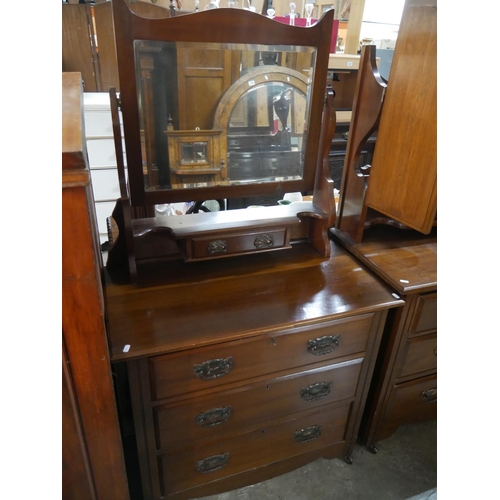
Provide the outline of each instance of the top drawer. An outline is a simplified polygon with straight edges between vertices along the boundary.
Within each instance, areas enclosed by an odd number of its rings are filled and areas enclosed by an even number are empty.
[[[149,370],[151,381],[152,400],[158,400],[186,394],[193,391],[208,389],[229,383],[242,381],[276,372],[358,353],[365,351],[373,320],[375,314],[371,313],[346,319],[326,322],[319,325],[298,328],[238,341],[229,342],[179,353],[156,356],[149,359]]]
[[[417,300],[414,314],[409,327],[409,335],[416,334],[421,332],[434,331],[437,329],[437,293],[431,293],[417,296]]]

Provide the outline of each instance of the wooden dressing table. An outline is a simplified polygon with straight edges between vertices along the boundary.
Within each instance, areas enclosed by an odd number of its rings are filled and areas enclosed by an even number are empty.
[[[341,457],[350,464],[388,311],[404,306],[402,299],[327,235],[335,220],[333,185],[328,173],[328,155],[335,126],[334,94],[327,89],[328,50],[333,16],[331,10],[312,28],[291,27],[245,11],[222,9],[161,20],[142,20],[130,14],[123,2],[113,2],[120,75],[120,103],[123,119],[129,176],[115,213],[119,235],[110,248],[105,281],[106,322],[112,363],[123,378],[117,384],[129,388],[144,500],[185,499],[227,491],[281,474],[321,457]],[[166,153],[165,131],[170,113],[173,129],[205,134],[182,121],[185,94],[173,100],[168,81],[185,82],[184,66],[172,65],[160,88],[152,89],[162,57],[156,57],[153,74],[141,70],[146,47],[149,54],[179,55],[189,48],[189,58],[206,49],[215,50],[210,60],[231,61],[232,72],[218,71],[229,78],[219,99],[229,105],[213,109],[232,116],[242,95],[241,84],[260,90],[233,120],[213,120],[205,107],[202,112],[206,124],[227,123],[218,137],[223,164],[198,143],[199,163],[224,165],[220,178],[203,179],[184,187],[167,185],[171,163],[160,164]],[[291,205],[157,218],[145,216],[152,204],[192,199],[199,200],[280,194],[297,191],[312,195],[310,199]],[[239,147],[249,142],[262,144],[286,159],[249,178],[234,176],[239,158],[269,151]],[[276,119],[278,97],[289,96],[289,114]],[[275,61],[258,69],[239,69],[260,60]],[[292,175],[282,175],[290,161],[299,158]],[[141,72],[133,68],[135,46]],[[260,75],[262,85],[248,75]],[[192,70],[204,79],[206,71]],[[184,169],[196,163],[191,156]],[[272,80],[285,74],[284,82]]]
[[[184,499],[209,495],[255,483],[301,466],[320,457],[330,458],[341,457],[350,462],[387,312],[404,304],[340,247],[331,242],[331,255],[327,260],[308,244],[296,244],[291,250],[209,262],[189,263],[172,262],[161,270],[157,267],[151,269],[153,284],[145,287],[116,283],[108,276],[106,286],[107,325],[112,363],[127,365],[145,499],[175,498]],[[168,275],[168,284],[162,278],[161,271]]]

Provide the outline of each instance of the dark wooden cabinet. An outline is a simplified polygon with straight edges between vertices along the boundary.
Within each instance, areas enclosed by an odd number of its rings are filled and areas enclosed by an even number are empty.
[[[121,285],[108,278],[106,289],[107,317],[112,361],[127,365],[144,495],[144,499],[189,498],[210,495],[257,482],[293,469],[320,457],[351,459],[387,313],[403,304],[340,247],[332,243],[331,258],[325,259],[308,244],[296,245],[282,256],[277,252],[196,264],[176,262],[164,269],[171,278],[163,283],[155,270],[156,285]]]

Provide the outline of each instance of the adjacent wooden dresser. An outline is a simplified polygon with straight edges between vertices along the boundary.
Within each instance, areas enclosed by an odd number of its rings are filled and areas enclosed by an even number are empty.
[[[391,436],[400,425],[433,419],[437,417],[437,233],[434,229],[429,235],[423,235],[414,231],[402,230],[387,226],[378,226],[365,231],[362,244],[345,244],[357,258],[387,282],[405,301],[405,306],[389,313],[360,432],[361,441],[376,454],[376,443]]]
[[[350,462],[388,310],[402,306],[403,302],[356,262],[346,251],[332,242],[330,258],[325,259],[310,244],[302,243],[289,250],[209,262],[165,264],[163,281],[158,266],[151,274],[158,284],[138,285],[122,284],[108,277],[106,286],[107,322],[113,363],[127,363],[145,500],[167,498],[185,499],[209,495],[251,484],[288,471],[320,457],[344,457]]]

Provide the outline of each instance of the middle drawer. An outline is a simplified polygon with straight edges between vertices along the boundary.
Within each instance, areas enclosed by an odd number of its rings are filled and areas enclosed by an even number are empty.
[[[272,379],[193,399],[183,404],[157,406],[153,410],[158,449],[174,450],[178,447],[185,448],[195,442],[197,446],[222,434],[227,435],[246,430],[251,426],[283,416],[335,402],[354,398],[363,360],[363,357],[353,360]]]
[[[349,318],[326,322],[319,325],[295,328],[271,335],[267,334],[239,341],[228,342],[204,348],[194,349],[179,353],[155,356],[149,359],[152,401],[175,397],[189,397],[190,392],[220,387],[225,384],[244,381],[285,370],[364,352],[374,317],[373,312]]]

